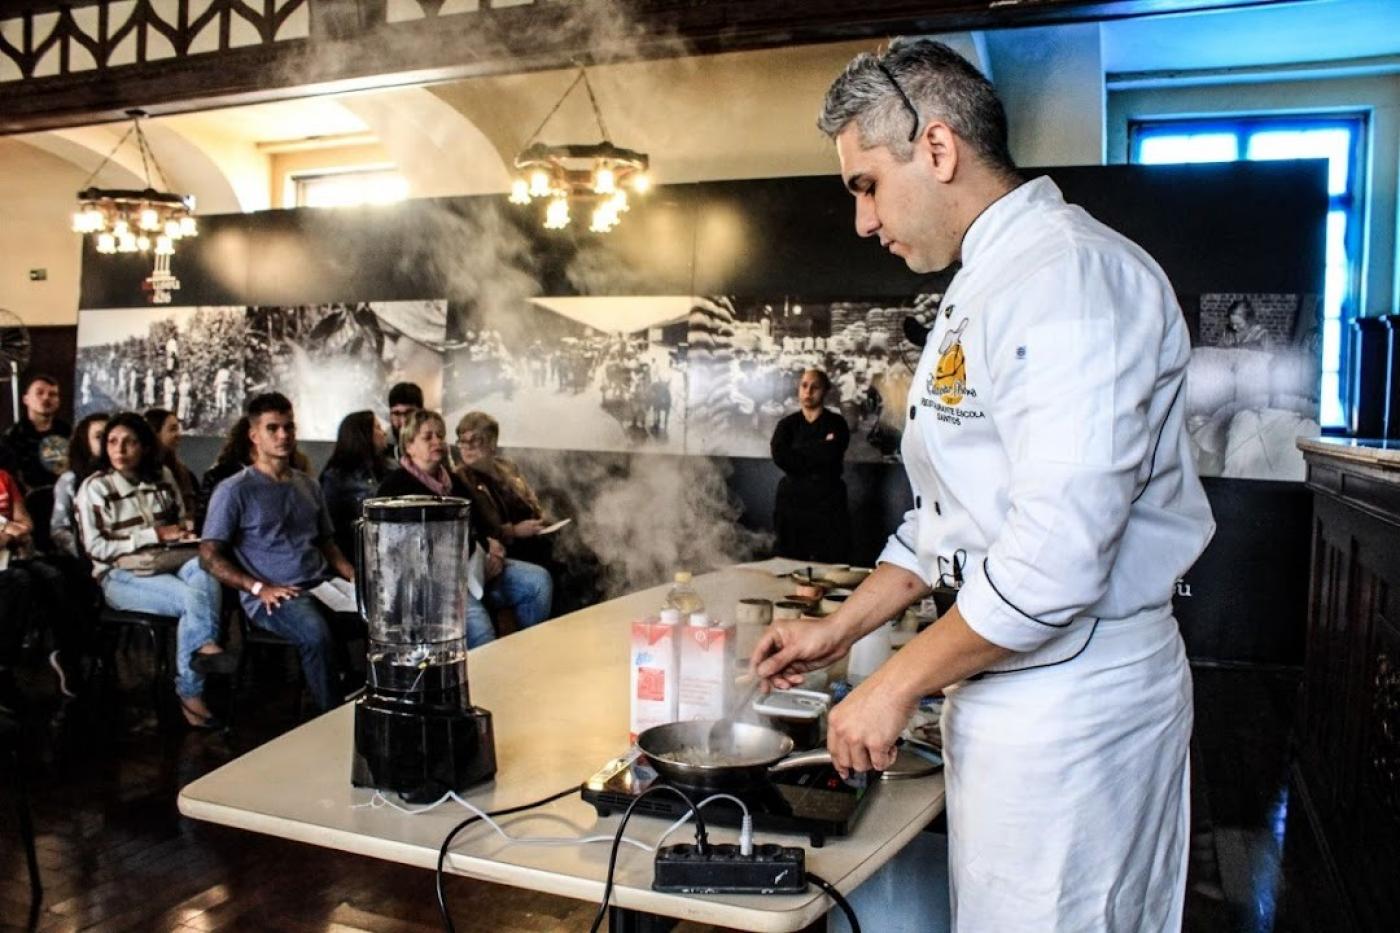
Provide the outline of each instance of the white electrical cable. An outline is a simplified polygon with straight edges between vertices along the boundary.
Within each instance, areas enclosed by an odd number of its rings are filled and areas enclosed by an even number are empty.
[[[451,799],[477,816],[511,845],[570,846],[614,841],[612,834],[577,837],[517,837],[510,834],[485,812],[453,791],[447,793],[432,803],[414,808],[397,803],[377,789],[368,802],[352,805],[352,809],[380,809],[387,807],[410,816],[425,814]],[[752,854],[752,818],[745,803],[737,797],[729,794],[715,794],[698,802],[695,807],[702,808],[716,800],[725,799],[735,802],[742,810],[741,851],[745,854]],[[669,835],[690,821],[694,817],[694,812],[688,812],[665,829],[653,845],[625,836],[621,838],[623,842],[648,852],[655,852]]]

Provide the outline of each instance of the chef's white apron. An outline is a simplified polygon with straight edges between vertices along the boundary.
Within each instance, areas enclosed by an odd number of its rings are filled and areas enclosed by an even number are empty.
[[[943,715],[953,928],[960,933],[1056,933],[1060,931],[1180,931],[1189,845],[1189,740],[1193,719],[1191,678],[1177,624],[1167,606],[1123,620],[1101,620],[1081,654],[1065,662],[1035,669],[987,675],[950,688]]]

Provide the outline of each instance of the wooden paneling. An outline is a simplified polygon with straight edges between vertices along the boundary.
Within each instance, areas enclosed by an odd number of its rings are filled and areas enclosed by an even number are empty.
[[[1393,880],[1400,863],[1400,627],[1395,594],[1400,583],[1400,476],[1340,461],[1320,461],[1309,455],[1309,484],[1316,493],[1306,661],[1299,724],[1300,769],[1310,813],[1317,826],[1333,872],[1348,896],[1358,930],[1394,930],[1400,896]]]

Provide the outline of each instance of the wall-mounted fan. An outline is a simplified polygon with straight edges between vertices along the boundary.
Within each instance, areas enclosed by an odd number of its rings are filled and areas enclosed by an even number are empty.
[[[31,343],[29,333],[25,325],[16,314],[4,308],[0,308],[0,378],[8,377],[10,384],[14,422],[18,423],[20,416],[20,374],[29,364],[31,352]]]

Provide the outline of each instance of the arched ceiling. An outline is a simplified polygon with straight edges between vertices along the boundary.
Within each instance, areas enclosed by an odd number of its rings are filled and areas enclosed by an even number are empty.
[[[577,75],[570,69],[462,80],[439,85],[289,101],[151,119],[147,123],[151,142],[174,187],[197,195],[201,212],[263,210],[271,204],[270,144],[336,146],[351,134],[377,140],[406,177],[414,197],[505,191],[513,158]],[[588,71],[613,143],[649,153],[655,177],[660,183],[828,173],[836,169],[834,153],[814,127],[817,106],[830,80],[856,52],[876,47],[875,41],[863,40],[595,66]],[[1362,56],[1400,56],[1400,3],[1395,0],[1318,0],[1228,12],[1158,16],[1104,23],[1099,30],[1103,72],[1263,66],[1303,60],[1336,62]],[[83,177],[108,153],[126,124],[29,134],[15,138],[69,161]],[[586,95],[580,85],[539,134],[545,142],[593,142],[600,136]],[[108,185],[135,184],[141,176],[135,148],[123,148],[100,181]],[[943,37],[997,79],[981,33]],[[1031,32],[1008,30],[1003,39],[1012,42]]]

